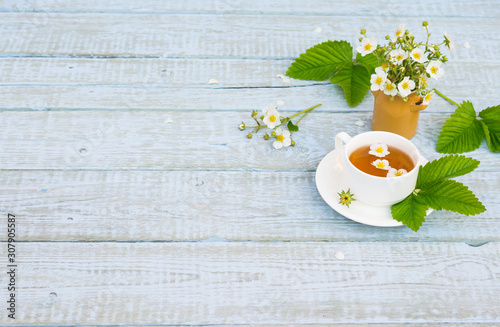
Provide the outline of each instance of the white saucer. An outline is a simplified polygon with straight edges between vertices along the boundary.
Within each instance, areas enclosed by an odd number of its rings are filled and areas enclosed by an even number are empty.
[[[339,203],[340,198],[338,193],[343,190],[347,192],[349,186],[345,183],[341,173],[342,169],[342,165],[339,154],[334,149],[321,160],[317,168],[315,178],[317,187],[320,194],[326,203],[341,215],[354,221],[364,224],[381,227],[394,227],[404,225],[393,219],[391,213],[391,206],[373,206],[357,200],[352,202],[348,207]],[[433,211],[430,210],[426,213],[428,214]],[[356,194],[353,191],[355,199]]]

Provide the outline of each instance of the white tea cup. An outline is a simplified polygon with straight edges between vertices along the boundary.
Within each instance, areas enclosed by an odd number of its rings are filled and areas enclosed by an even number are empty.
[[[335,149],[341,158],[342,166],[342,175],[354,198],[369,205],[382,206],[392,205],[401,201],[407,197],[415,188],[418,175],[419,167],[427,162],[425,158],[421,156],[415,145],[405,138],[399,135],[393,133],[381,131],[373,131],[362,133],[353,137],[344,132],[338,133],[335,138]],[[350,155],[356,150],[362,147],[370,146],[375,143],[382,143],[400,150],[408,155],[414,164],[414,168],[407,173],[403,175],[395,177],[381,177],[368,174],[362,171],[353,165],[349,159]]]

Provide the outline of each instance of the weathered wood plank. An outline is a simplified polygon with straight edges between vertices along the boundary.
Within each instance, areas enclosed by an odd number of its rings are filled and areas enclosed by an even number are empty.
[[[220,112],[198,111],[183,112],[177,111],[150,111],[131,110],[90,112],[84,111],[25,111],[21,112],[0,111],[0,119],[3,125],[0,131],[0,152],[2,156],[2,169],[105,169],[143,169],[166,170],[178,169],[241,170],[315,170],[321,159],[334,148],[333,143],[334,136],[341,130],[353,135],[370,130],[371,113],[352,113],[348,115],[339,113],[313,112],[300,122],[301,131],[293,135],[297,145],[280,151],[273,149],[272,142],[261,139],[265,132],[260,132],[250,141],[245,136],[247,132],[238,130],[238,124],[243,120],[251,124],[250,112]],[[418,132],[412,141],[429,161],[441,156],[435,150],[436,141],[441,128],[450,113],[426,113],[421,114]],[[498,161],[500,154],[490,153],[484,141],[480,149],[467,154],[481,160],[481,171],[498,171]],[[365,122],[365,126],[356,126],[357,121]]]
[[[409,242],[438,240],[445,241],[458,241],[476,244],[494,240],[500,241],[500,222],[497,218],[500,205],[500,172],[474,172],[459,179],[473,191],[487,208],[485,213],[469,217],[445,211],[435,212],[428,216],[418,234],[405,227],[381,228],[358,224],[338,214],[324,202],[316,189],[313,172],[159,171],[0,171],[0,206],[5,215],[9,212],[17,217],[17,238],[21,241],[104,241],[108,240],[131,241],[251,240],[262,241],[274,240],[291,241],[376,241],[380,240]],[[0,240],[5,240],[7,235],[2,233]],[[2,217],[1,221],[8,222]]]
[[[204,1],[200,2],[190,1],[177,2],[173,1],[159,2],[154,0],[107,2],[96,0],[79,0],[68,2],[56,0],[47,0],[34,2],[27,0],[5,0],[0,3],[0,11],[42,11],[50,15],[52,11],[59,12],[63,11],[93,13],[111,12],[156,13],[174,14],[221,13],[234,13],[313,15],[330,15],[334,16],[349,15],[374,17],[378,16],[421,17],[424,11],[426,17],[497,17],[500,10],[499,4],[493,1],[476,1],[460,0],[454,1],[452,7],[448,3],[429,0],[424,0],[417,2],[405,3],[395,0],[389,0],[375,6],[372,1],[360,0],[354,2],[347,0],[331,0],[315,1],[314,5],[306,4],[301,0],[270,1]]]
[[[241,243],[18,243],[18,265],[19,287],[17,291],[18,309],[16,323],[26,324],[150,324],[270,324],[385,323],[500,323],[500,289],[499,242],[489,243],[480,247],[471,247],[465,244],[441,242],[393,243],[381,242],[373,243],[259,243],[253,242]],[[5,265],[5,247],[0,248],[0,262]],[[0,321],[5,324],[7,318],[3,314]]]
[[[339,86],[328,84],[312,84],[301,87],[276,86],[252,87],[228,87],[213,85],[195,88],[161,87],[150,85],[127,86],[113,85],[13,85],[1,86],[0,101],[0,110],[67,110],[71,111],[84,110],[161,110],[190,111],[195,110],[242,111],[249,113],[254,109],[260,110],[271,102],[284,101],[284,105],[279,106],[278,110],[299,111],[318,103],[324,104],[314,112],[336,112],[348,114],[354,111],[361,112],[373,112],[373,96],[368,92],[362,103],[355,107],[349,107],[342,90]],[[457,86],[452,88],[442,87],[437,88],[459,104],[465,100],[471,101],[478,112],[487,107],[499,105],[497,88],[492,87],[486,88],[482,95],[478,89],[465,89]],[[456,107],[436,95],[429,106],[423,113],[436,112],[452,113]],[[270,85],[275,83],[269,78]],[[262,78],[263,82],[268,79]]]
[[[305,81],[293,79],[283,80],[276,75],[284,74],[292,62],[291,60],[268,60],[236,59],[232,60],[216,59],[126,59],[122,58],[104,59],[72,58],[5,58],[0,61],[0,86],[28,86],[35,85],[67,87],[71,86],[130,87],[129,92],[158,92],[157,88],[206,88],[210,89],[271,87],[275,88],[324,85],[331,86],[329,82]],[[500,63],[448,62],[445,67],[446,75],[437,82],[431,79],[430,86],[438,88],[447,94],[451,92],[459,98],[485,99],[498,102],[498,90],[495,77],[500,74]],[[217,84],[209,84],[210,79],[216,79]],[[167,97],[169,90],[162,90]],[[9,98],[4,95],[2,103]]]
[[[386,16],[367,20],[352,16],[331,17],[321,16],[312,18],[307,16],[217,15],[199,15],[123,14],[59,13],[5,12],[0,14],[4,32],[0,36],[0,52],[4,55],[93,56],[185,57],[262,58],[294,58],[313,45],[328,40],[346,40],[354,44],[358,44],[359,30],[365,28],[374,36],[381,40],[401,23],[401,18]],[[450,61],[463,61],[500,62],[495,48],[490,45],[500,43],[500,37],[496,31],[500,29],[500,21],[495,18],[484,18],[480,19],[452,17],[429,19],[437,43],[441,41],[441,35],[445,30],[454,31],[454,40],[458,46],[449,56]],[[424,32],[421,27],[421,18],[406,19],[407,26],[417,37],[424,38]],[[460,45],[467,41],[472,47],[467,49]],[[315,27],[322,27],[323,33],[315,33]]]

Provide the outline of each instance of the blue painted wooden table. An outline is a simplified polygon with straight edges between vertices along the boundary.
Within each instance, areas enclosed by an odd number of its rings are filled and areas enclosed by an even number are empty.
[[[374,98],[368,93],[360,105],[350,108],[341,89],[327,82],[291,80],[283,76],[294,58],[311,46],[327,40],[346,40],[357,46],[360,28],[381,40],[403,22],[416,36],[423,35],[422,20],[427,20],[436,43],[447,30],[456,46],[449,54],[445,76],[434,85],[454,101],[471,100],[477,111],[500,104],[499,5],[498,1],[420,1],[409,4],[390,0],[378,5],[372,1],[169,1],[5,1],[0,2],[0,131],[1,301],[0,325],[134,325],[307,326],[380,324],[384,326],[500,326],[500,185],[499,154],[490,152],[485,142],[468,155],[482,161],[477,171],[457,179],[470,187],[487,209],[485,213],[469,217],[445,211],[433,211],[417,234],[406,227],[379,228],[357,223],[333,211],[322,199],[315,185],[316,166],[334,147],[333,137],[341,130],[353,135],[370,130]],[[323,103],[301,121],[301,130],[293,136],[297,146],[276,150],[258,134],[251,141],[237,128],[240,121],[250,121],[250,112],[280,101],[279,111],[288,116],[316,104]],[[438,132],[455,107],[437,96],[421,114],[418,131],[412,141],[429,161],[443,156],[435,151]],[[9,262],[9,215],[15,218],[15,262]],[[8,317],[11,293],[15,293],[15,320]],[[15,291],[8,291],[10,269],[15,269]]]

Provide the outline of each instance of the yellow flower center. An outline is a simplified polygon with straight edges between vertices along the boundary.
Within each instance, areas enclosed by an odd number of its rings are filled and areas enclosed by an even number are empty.
[[[343,202],[344,200],[345,202],[349,201],[349,196],[345,195],[343,198]]]
[[[378,147],[378,149],[377,147],[375,151],[378,153],[383,153],[384,151],[385,150],[381,147]]]
[[[282,135],[278,135],[277,137],[277,141],[283,142],[284,140],[284,136]]]
[[[396,58],[398,61],[403,59],[403,56],[400,54],[399,53],[396,57]]]
[[[438,68],[434,66],[432,68],[431,66],[431,71],[433,74],[437,74],[438,70]]]
[[[385,69],[384,70],[388,68],[389,66],[390,65],[386,62],[384,62],[381,67],[383,68],[381,69]]]
[[[383,81],[384,80],[380,77],[377,77],[376,81],[377,82],[375,83],[380,85]]]
[[[394,88],[393,84],[387,84],[386,87],[387,90],[392,91]]]
[[[424,101],[430,101],[431,100],[433,95],[431,94],[433,93],[430,93],[426,95],[424,99],[426,100]]]
[[[272,114],[269,118],[270,122],[275,122],[276,121],[276,117],[273,115]]]
[[[421,58],[421,54],[419,52],[415,52],[414,54],[414,58],[419,59]]]
[[[402,31],[401,30],[397,30],[396,32],[396,36],[400,37],[399,36],[401,35]]]
[[[367,51],[369,51],[371,49],[372,45],[368,43],[364,45],[364,49]]]
[[[384,163],[382,162],[378,162],[380,163],[377,163],[376,167],[382,169],[385,167]]]
[[[402,176],[403,174],[403,172],[398,170],[398,171],[395,172],[395,176]]]
[[[409,88],[409,84],[406,82],[405,81],[402,85],[403,90],[404,89],[408,89]]]

